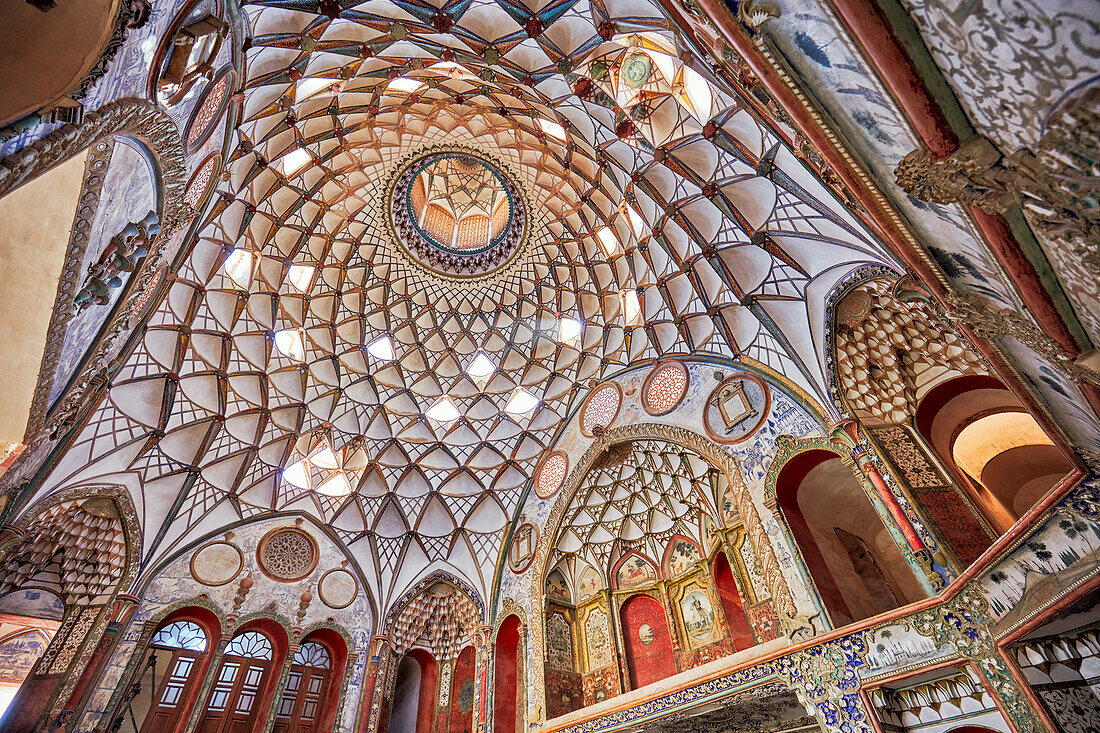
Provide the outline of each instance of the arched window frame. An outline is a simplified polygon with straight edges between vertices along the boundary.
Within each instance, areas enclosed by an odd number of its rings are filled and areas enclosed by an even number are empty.
[[[272,732],[291,731],[323,731],[332,730],[340,711],[344,680],[349,670],[349,654],[347,640],[339,633],[327,627],[306,633],[302,640],[289,667],[288,675],[279,697],[271,711],[276,720]],[[321,671],[319,667],[303,664],[303,658],[311,644],[323,650],[328,659],[328,666]],[[321,684],[310,693],[310,686],[320,676]],[[308,715],[311,702],[316,708],[312,718]]]
[[[244,719],[251,724],[258,716],[271,710],[289,648],[289,637],[285,628],[279,623],[271,619],[260,618],[248,621],[233,630],[220,657],[218,666],[208,684],[209,690],[206,694],[199,717],[199,726],[208,731],[228,731],[235,716],[228,711],[237,709],[242,690],[247,685],[254,688],[245,692],[254,696]],[[236,657],[228,652],[232,647],[234,640],[249,632],[256,632],[265,637],[270,645],[270,660],[257,660],[258,664],[241,664],[245,675],[257,667],[263,667],[259,680],[250,686],[246,677],[233,676],[228,687],[222,677],[227,663],[235,663],[235,659],[248,659],[248,657]],[[211,715],[210,706],[223,691],[227,694],[225,707]]]

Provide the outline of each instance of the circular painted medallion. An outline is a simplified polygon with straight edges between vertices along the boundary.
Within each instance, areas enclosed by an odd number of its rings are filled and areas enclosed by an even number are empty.
[[[339,609],[349,606],[356,598],[358,591],[358,584],[354,574],[342,568],[334,568],[324,573],[318,583],[318,589],[321,600],[330,608]]]
[[[545,499],[551,497],[559,491],[566,480],[568,468],[568,457],[563,451],[554,451],[544,457],[536,470],[534,486],[537,497]]]
[[[313,538],[307,533],[296,528],[285,527],[273,530],[262,538],[257,549],[257,560],[262,570],[273,579],[285,582],[294,582],[307,576],[315,569],[319,558],[318,548]]]
[[[236,77],[235,72],[230,65],[226,65],[212,80],[206,88],[186,128],[185,135],[186,147],[188,154],[194,153],[206,142],[219,122],[233,90]]]
[[[195,170],[185,188],[184,201],[192,207],[197,213],[208,198],[209,193],[213,190],[220,167],[222,155],[218,152],[213,152],[204,159]]]
[[[497,269],[509,261],[518,250],[526,234],[527,214],[523,200],[514,182],[495,164],[473,153],[459,150],[429,153],[413,160],[393,180],[387,200],[388,214],[394,235],[400,245],[413,260],[434,273],[458,278],[482,276]]]
[[[238,547],[228,542],[219,541],[209,543],[199,548],[191,557],[190,566],[191,575],[200,583],[207,586],[220,586],[231,582],[243,570],[244,558],[243,554]]]
[[[638,635],[641,642],[645,645],[651,645],[655,639],[655,635],[652,627],[648,624],[643,624],[638,627]]]
[[[580,427],[583,434],[589,437],[593,437],[596,430],[608,428],[615,420],[621,407],[622,395],[620,387],[615,382],[608,382],[596,388],[586,399],[581,409]]]
[[[667,414],[677,407],[685,396],[689,383],[689,374],[687,369],[680,361],[670,361],[656,365],[648,375],[643,385],[642,392],[642,400],[643,406],[647,413],[657,416]]]
[[[752,375],[743,373],[734,375],[722,381],[708,397],[703,416],[704,427],[708,435],[717,442],[728,444],[736,443],[746,439],[756,432],[766,419],[770,405],[770,394],[765,382]]]

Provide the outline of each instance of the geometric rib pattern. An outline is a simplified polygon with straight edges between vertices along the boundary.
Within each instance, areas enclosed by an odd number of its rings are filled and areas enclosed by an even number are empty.
[[[100,460],[99,473],[128,473],[130,484],[183,493],[166,536],[175,537],[211,517],[217,523],[276,509],[311,511],[370,559],[379,598],[395,597],[416,578],[400,573],[408,565],[448,564],[488,594],[505,527],[516,513],[521,493],[579,389],[622,367],[690,353],[752,358],[819,396],[826,394],[821,358],[825,295],[857,266],[891,263],[867,231],[779,140],[694,60],[656,4],[558,1],[539,8],[490,0],[445,3],[273,0],[244,6],[253,37],[244,58],[242,123],[210,216],[140,345],[112,382],[108,397],[71,448],[79,466]],[[394,243],[384,213],[385,185],[405,162],[438,147],[468,151],[505,170],[521,189],[529,214],[527,243],[507,265],[484,277],[452,281],[417,266]],[[368,463],[350,494],[334,496],[296,487],[281,477],[297,437],[327,423],[337,448],[362,436]],[[503,409],[520,386],[539,401],[532,411],[514,416]],[[490,377],[475,380],[464,372],[479,350],[496,366]],[[428,416],[434,403],[449,396],[460,417],[441,421]],[[579,336],[562,341],[560,324],[567,319],[584,323]],[[279,350],[278,338],[291,338],[297,348]]]
[[[603,582],[610,583],[611,570],[620,558],[633,550],[656,562],[660,574],[665,551],[674,536],[681,535],[693,540],[700,549],[707,547],[703,518],[715,519],[712,481],[718,482],[718,472],[702,457],[686,448],[660,440],[649,439],[614,445],[589,472],[566,510],[550,559],[551,566],[559,566],[573,588],[579,587],[579,578],[587,567],[595,568]]]

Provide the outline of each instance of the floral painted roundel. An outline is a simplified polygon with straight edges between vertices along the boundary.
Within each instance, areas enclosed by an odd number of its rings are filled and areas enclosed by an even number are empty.
[[[205,201],[208,193],[213,187],[221,162],[221,153],[213,152],[204,159],[195,170],[185,188],[184,201],[197,211]]]
[[[545,499],[554,495],[562,486],[566,480],[568,468],[568,459],[565,453],[561,451],[554,451],[545,456],[537,470],[534,485],[536,494],[541,498]]]
[[[287,527],[273,530],[262,538],[257,549],[257,560],[264,572],[274,579],[284,582],[294,582],[307,576],[315,569],[318,563],[319,555],[316,543],[310,535],[300,529]]]
[[[689,373],[685,366],[679,361],[671,361],[656,365],[648,376],[643,386],[642,393],[643,408],[650,414],[655,416],[667,414],[678,406],[686,394],[689,382]]]
[[[207,87],[186,128],[185,137],[186,148],[189,154],[198,150],[210,136],[220,119],[234,87],[236,75],[232,67],[227,65],[218,73]]]
[[[583,434],[589,437],[593,436],[596,430],[609,428],[618,415],[622,400],[621,390],[616,383],[610,382],[596,388],[587,398],[581,410],[580,428]]]

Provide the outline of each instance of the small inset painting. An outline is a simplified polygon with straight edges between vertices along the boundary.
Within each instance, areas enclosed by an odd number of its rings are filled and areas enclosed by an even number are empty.
[[[545,592],[547,597],[568,602],[570,598],[569,590],[563,575],[560,571],[555,569],[547,577],[545,587]]]
[[[717,635],[717,631],[713,607],[706,593],[700,589],[694,589],[686,593],[681,602],[681,609],[685,630],[693,647],[700,646],[713,640]]]
[[[538,538],[537,529],[532,523],[528,522],[521,525],[513,536],[508,555],[509,566],[514,573],[519,574],[525,572],[530,565],[535,553],[535,549]]]
[[[719,384],[708,398],[703,417],[704,426],[708,435],[718,442],[729,444],[745,440],[760,428],[767,416],[770,404],[770,395],[763,381],[750,374],[735,374]]]
[[[657,578],[654,567],[638,554],[631,554],[619,567],[616,574],[618,588],[633,588],[655,582]]]
[[[648,624],[643,624],[639,627],[638,632],[639,638],[644,645],[650,645],[653,643],[655,636],[653,628]]]
[[[675,538],[668,554],[668,562],[669,577],[675,578],[691,570],[700,559],[700,553],[695,544],[683,538]]]
[[[579,596],[579,600],[583,601],[597,594],[604,586],[603,582],[599,574],[592,567],[586,567],[581,574],[578,590]]]

